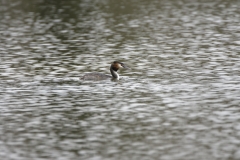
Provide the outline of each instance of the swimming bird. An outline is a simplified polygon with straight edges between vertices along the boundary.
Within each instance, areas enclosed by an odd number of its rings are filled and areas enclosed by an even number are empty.
[[[120,77],[118,73],[117,72],[120,68],[131,69],[128,67],[123,63],[118,61],[113,61],[115,62],[112,62],[110,66],[110,70],[111,76],[110,75],[106,75],[102,73],[95,73],[97,72],[85,74],[85,75],[79,78],[82,80],[101,80],[112,79],[110,78],[114,79],[119,80]]]

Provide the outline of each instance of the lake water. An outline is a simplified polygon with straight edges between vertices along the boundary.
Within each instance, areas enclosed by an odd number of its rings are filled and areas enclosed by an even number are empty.
[[[88,0],[70,0],[66,1],[52,0],[25,0],[15,1],[1,0],[0,13],[0,114],[0,156],[5,160],[79,160],[219,160],[235,160],[240,159],[240,33],[240,1],[234,0],[219,1],[195,0],[180,1],[158,0],[114,0],[104,0],[100,1]],[[122,70],[118,73],[122,76],[119,81],[82,81],[78,78],[88,72],[100,72],[109,74],[109,66],[113,60],[118,60],[130,66],[132,70]]]

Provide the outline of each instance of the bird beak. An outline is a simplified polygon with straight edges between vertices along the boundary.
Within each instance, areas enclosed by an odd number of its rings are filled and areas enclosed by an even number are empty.
[[[124,64],[122,64],[122,67],[126,69],[132,69]]]

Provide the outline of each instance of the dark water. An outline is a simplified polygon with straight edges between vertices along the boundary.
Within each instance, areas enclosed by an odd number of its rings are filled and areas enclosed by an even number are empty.
[[[74,0],[63,1],[51,0],[24,0],[16,1],[1,0],[0,11],[0,112],[0,158],[7,160],[69,159],[108,160],[149,160],[153,159],[170,160],[235,160],[240,159],[240,64],[240,1],[229,0],[225,1],[201,1],[194,0],[188,1],[148,0],[115,1],[107,0],[100,1]],[[85,82],[79,80],[80,76],[87,72],[95,71],[108,73],[110,63],[115,60],[119,60],[129,65],[133,69],[120,71],[121,79],[117,81]]]

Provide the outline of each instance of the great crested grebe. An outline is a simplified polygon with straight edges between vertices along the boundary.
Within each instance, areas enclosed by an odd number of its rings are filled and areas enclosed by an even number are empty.
[[[110,72],[112,76],[103,74],[104,73],[90,73],[83,75],[85,76],[80,77],[81,80],[103,80],[110,79],[110,78],[119,80],[120,77],[117,72],[120,68],[131,69],[122,63],[117,61],[115,61],[113,62],[112,63],[110,67]]]

